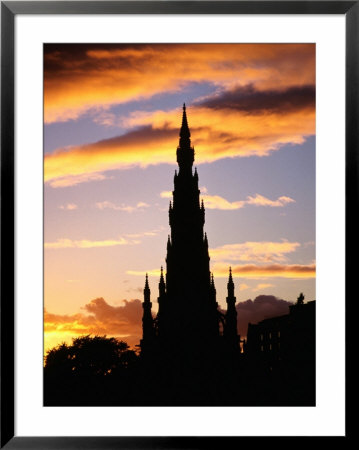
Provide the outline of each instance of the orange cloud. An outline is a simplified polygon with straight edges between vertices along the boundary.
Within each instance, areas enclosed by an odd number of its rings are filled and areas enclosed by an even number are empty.
[[[45,119],[46,123],[76,119],[91,109],[105,109],[112,105],[145,98],[168,91],[174,92],[194,82],[210,82],[215,86],[228,89],[240,81],[241,85],[252,83],[259,89],[279,88],[315,83],[315,44],[173,44],[127,45],[46,44],[44,59],[44,89]],[[112,120],[111,115],[100,120]]]
[[[137,127],[132,131],[120,136],[89,144],[60,149],[45,156],[44,167],[44,179],[53,187],[61,187],[104,178],[103,172],[110,170],[153,165],[163,163],[174,163],[175,147],[178,141],[178,131],[181,121],[178,109],[174,111],[159,111],[149,114],[134,114],[128,118],[128,126]],[[291,111],[285,114],[278,112],[262,112],[251,114],[235,109],[225,110],[217,109],[213,110],[202,107],[192,107],[189,118],[193,139],[193,143],[199,150],[196,156],[197,163],[213,162],[225,158],[256,156],[265,156],[287,144],[302,144],[306,137],[315,133],[315,111],[313,106],[307,108]],[[251,199],[253,204],[258,204],[259,198]],[[286,200],[283,196],[282,202]]]
[[[295,202],[296,201],[288,197],[282,196],[275,200],[274,201],[267,198],[258,194],[255,195],[255,197],[248,196],[246,200],[230,202],[222,197],[215,195],[203,194],[202,197],[204,201],[205,207],[208,209],[235,210],[240,209],[247,205],[263,206],[278,207],[282,207],[289,203]]]
[[[133,238],[148,237],[157,236],[157,235],[165,230],[166,230],[166,228],[162,226],[161,227],[147,231],[145,231],[137,233],[126,234],[125,236],[129,238]]]
[[[238,286],[238,290],[241,291],[245,290],[250,288],[250,286],[244,283],[242,283]]]
[[[107,335],[117,337],[127,341],[129,345],[135,345],[139,343],[142,333],[141,321],[142,317],[142,305],[140,300],[124,300],[123,306],[114,306],[110,305],[102,298],[97,298],[84,306],[85,313],[80,313],[69,315],[62,315],[54,314],[44,311],[44,320],[45,350],[46,350],[64,341],[69,342],[74,337],[81,335]]]
[[[69,204],[59,206],[59,209],[66,210],[74,210],[78,208],[78,206],[76,204],[72,203],[67,203]]]
[[[275,285],[268,283],[261,283],[257,285],[253,290],[253,292],[256,292],[261,290],[266,289],[270,287],[272,287]]]
[[[282,196],[277,199],[278,200],[273,201],[265,197],[258,194],[257,194],[253,197],[249,196],[246,201],[247,204],[258,206],[259,206],[282,207],[289,203],[292,203],[296,201],[291,198],[286,196]]]
[[[306,279],[315,278],[316,274],[316,267],[314,264],[308,265],[290,264],[286,265],[280,264],[260,265],[252,264],[246,264],[244,265],[238,265],[232,266],[232,271],[233,275],[242,278],[254,279],[273,278],[279,277],[280,278]],[[228,277],[228,265],[226,264],[219,263],[214,265],[213,270],[216,277]]]
[[[200,189],[201,191],[201,198],[203,199],[206,209],[234,210],[240,209],[247,205],[263,206],[278,207],[284,207],[286,204],[296,202],[291,198],[286,196],[282,196],[275,200],[271,200],[259,194],[255,194],[254,198],[253,196],[248,196],[246,200],[243,200],[231,202],[220,196],[216,195],[211,195],[207,194],[208,190],[204,187]],[[172,191],[164,191],[159,194],[163,198],[172,198]]]
[[[109,209],[123,211],[131,213],[135,211],[143,211],[145,207],[147,209],[150,205],[144,202],[138,202],[135,206],[125,205],[126,204],[117,205],[112,202],[106,201],[102,201],[104,202],[98,202],[96,203],[96,207],[101,210],[105,209]]]
[[[223,261],[232,262],[244,261],[267,262],[282,262],[287,260],[287,254],[295,252],[301,245],[297,242],[289,242],[284,240],[281,242],[272,242],[268,241],[256,242],[249,242],[232,244],[228,244],[208,250],[212,261],[219,262]]]
[[[93,241],[87,240],[73,240],[66,238],[57,239],[55,242],[45,242],[44,246],[46,250],[47,249],[54,249],[77,248],[90,248],[109,247],[121,245],[130,245],[139,244],[140,242],[136,240],[129,240],[122,237],[118,239],[108,240]]]
[[[114,177],[108,177],[103,174],[97,173],[84,173],[79,175],[70,175],[60,176],[50,180],[49,183],[51,187],[58,188],[62,188],[74,186],[83,183],[95,181],[100,181],[113,178]]]
[[[212,272],[217,276],[228,278],[228,268],[231,264],[233,275],[243,277],[256,279],[277,277],[286,278],[315,278],[315,265],[276,264],[278,263],[288,261],[287,254],[295,252],[301,245],[296,242],[289,242],[284,240],[281,242],[272,242],[268,241],[258,242],[249,242],[234,244],[229,244],[214,248],[208,250],[213,264]],[[143,277],[147,274],[156,277],[160,277],[160,268],[144,270],[127,270],[125,274]],[[256,264],[235,265],[240,261],[249,262],[255,262]],[[266,284],[260,284],[261,288],[269,287],[272,285]],[[243,289],[250,288],[245,283]],[[273,263],[271,264],[265,264],[261,265],[261,263]]]
[[[160,269],[151,269],[146,271],[141,270],[139,271],[132,270],[128,270],[127,269],[126,274],[138,276],[145,277],[146,274],[150,275],[148,276],[153,276],[160,277]]]

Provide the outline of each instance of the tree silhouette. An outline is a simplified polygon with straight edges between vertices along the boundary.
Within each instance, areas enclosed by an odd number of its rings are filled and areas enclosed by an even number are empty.
[[[65,373],[69,373],[93,376],[95,375],[102,376],[106,376],[116,370],[127,368],[131,362],[135,361],[136,357],[136,353],[130,349],[126,342],[104,336],[93,336],[88,335],[72,339],[74,340],[71,346],[64,343],[48,351],[45,360],[45,369]]]
[[[58,404],[82,404],[104,402],[110,403],[117,391],[114,387],[120,382],[123,386],[125,391],[130,390],[131,376],[137,368],[138,356],[136,352],[130,349],[126,342],[104,336],[93,336],[88,335],[74,338],[71,345],[63,343],[53,348],[47,352],[45,359],[44,375],[45,405]]]

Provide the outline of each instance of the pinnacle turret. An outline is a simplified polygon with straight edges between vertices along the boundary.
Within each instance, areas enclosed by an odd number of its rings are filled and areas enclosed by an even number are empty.
[[[148,280],[148,274],[146,273],[145,283],[144,292],[144,302],[148,303],[149,301],[150,303],[150,290]]]
[[[228,297],[229,298],[235,298],[234,295],[234,284],[232,276],[232,270],[230,266],[229,269],[229,277],[227,285]]]
[[[212,272],[211,274],[211,286],[214,290],[215,289],[214,276]]]
[[[160,298],[164,296],[165,295],[166,287],[164,279],[163,271],[163,267],[161,265],[161,271],[159,285],[159,294]]]
[[[204,238],[204,243],[207,248],[208,248],[208,240],[206,232],[205,231]],[[213,275],[212,273],[212,277],[213,279]]]
[[[237,332],[237,313],[235,305],[236,301],[236,297],[234,295],[234,284],[232,276],[232,270],[230,266],[229,271],[229,276],[227,285],[228,295],[226,299],[227,305],[227,310],[225,318],[225,322],[224,333],[225,337],[232,348],[238,350],[238,340],[239,338]]]
[[[141,341],[141,347],[143,351],[148,344],[153,340],[155,334],[154,324],[151,310],[152,306],[150,299],[150,290],[148,280],[148,274],[146,273],[144,292],[144,302],[142,303],[143,311],[142,324],[143,334],[143,338]]]

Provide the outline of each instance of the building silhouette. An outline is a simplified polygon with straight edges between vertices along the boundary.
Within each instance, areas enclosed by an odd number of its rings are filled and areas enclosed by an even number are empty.
[[[221,351],[239,351],[237,328],[236,298],[234,294],[234,285],[230,268],[228,284],[227,311],[224,315],[218,308],[214,278],[210,271],[210,261],[207,235],[204,231],[205,217],[205,210],[198,185],[199,178],[196,167],[193,172],[195,151],[191,143],[191,136],[187,119],[186,106],[184,105],[178,145],[176,152],[178,167],[174,175],[173,199],[169,206],[169,223],[171,230],[167,243],[166,268],[165,276],[162,268],[159,282],[158,311],[157,316],[153,317],[151,300],[147,274],[145,283],[143,309],[143,337],[140,344],[143,355],[159,352],[167,357],[186,358],[186,363],[201,357],[202,363],[207,351],[212,354]]]
[[[257,324],[248,324],[247,340],[245,349],[247,354],[266,361],[270,367],[280,364],[282,360],[297,359],[301,356],[305,356],[305,362],[314,359],[315,337],[315,301],[304,303],[304,297],[301,293],[297,300],[297,303],[289,306],[289,314],[266,319],[261,321]]]
[[[304,304],[304,296],[302,292],[297,299],[297,303],[289,306],[289,314],[279,316],[263,320],[256,324],[248,323],[247,341],[245,347],[245,365],[252,380],[260,373],[260,381],[263,385],[263,379],[267,378],[271,379],[271,390],[280,393],[281,404],[287,403],[301,405],[315,405],[315,339],[316,301],[310,301]]]

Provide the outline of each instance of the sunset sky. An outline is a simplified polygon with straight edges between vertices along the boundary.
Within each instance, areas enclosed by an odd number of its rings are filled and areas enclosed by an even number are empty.
[[[205,230],[208,236],[211,265],[217,289],[217,302],[224,309],[228,268],[232,267],[238,305],[239,332],[245,336],[247,322],[286,313],[286,309],[303,291],[306,301],[315,300],[315,44],[148,44],[144,45],[90,44],[46,44],[44,50],[44,263],[45,349],[82,334],[105,334],[122,338],[132,345],[140,342],[144,279],[148,271],[154,313],[157,309],[158,284],[160,267],[165,266],[166,244],[169,232],[168,207],[172,191],[182,107],[185,101],[201,192],[206,211]]]

